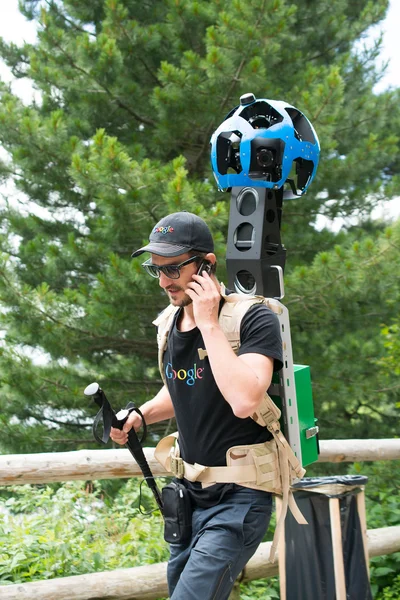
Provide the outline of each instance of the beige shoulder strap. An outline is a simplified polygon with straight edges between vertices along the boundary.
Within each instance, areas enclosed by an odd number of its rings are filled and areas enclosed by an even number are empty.
[[[160,313],[158,317],[152,322],[157,328],[158,359],[158,363],[161,377],[165,385],[166,383],[165,376],[163,370],[163,356],[166,348],[168,336],[169,331],[173,321],[173,319],[179,307],[177,307],[170,305]]]
[[[255,304],[259,304],[264,302],[264,298],[260,296],[247,296],[234,293],[226,295],[225,285],[221,284],[221,295],[225,301],[221,309],[219,317],[219,322],[222,329],[232,348],[236,353],[240,345],[240,327],[242,319],[251,306]]]
[[[240,327],[243,317],[251,307],[256,304],[264,304],[276,314],[281,314],[283,310],[279,302],[274,299],[265,298],[259,295],[248,296],[243,294],[232,293],[227,295],[225,286],[221,283],[221,288],[220,292],[225,301],[220,312],[219,319],[220,325],[232,348],[236,353],[240,345]]]

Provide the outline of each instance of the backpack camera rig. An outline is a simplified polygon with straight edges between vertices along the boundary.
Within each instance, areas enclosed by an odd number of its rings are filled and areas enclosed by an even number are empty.
[[[320,147],[317,135],[312,125],[302,112],[285,102],[266,99],[256,99],[252,92],[241,96],[239,105],[230,112],[211,137],[211,165],[219,190],[231,192],[226,259],[229,287],[242,294],[270,297],[280,301],[284,296],[283,277],[287,251],[281,243],[280,229],[284,201],[296,199],[305,194],[315,176],[319,159]],[[318,430],[314,413],[309,366],[293,364],[289,315],[288,310],[281,302],[279,316],[283,346],[283,369],[275,376],[268,392],[282,412],[282,429],[300,463],[305,467],[318,459]]]

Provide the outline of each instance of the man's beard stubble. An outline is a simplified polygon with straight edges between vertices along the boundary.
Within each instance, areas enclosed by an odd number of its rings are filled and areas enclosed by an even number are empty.
[[[184,294],[184,297],[179,301],[174,301],[172,297],[173,296],[173,292],[169,292],[167,288],[163,290],[167,295],[169,297],[170,303],[174,306],[180,307],[182,308],[187,306],[191,304],[192,303],[192,299],[186,294]],[[175,291],[184,291],[182,287]]]

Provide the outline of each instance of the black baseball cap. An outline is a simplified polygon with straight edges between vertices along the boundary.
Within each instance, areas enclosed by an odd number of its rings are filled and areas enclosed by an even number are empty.
[[[207,253],[214,252],[214,245],[212,235],[205,221],[193,213],[183,211],[181,212],[173,213],[161,219],[153,229],[149,237],[149,244],[133,252],[131,256],[135,257],[145,252],[150,252],[154,254],[166,257],[173,257],[178,256],[192,250]]]

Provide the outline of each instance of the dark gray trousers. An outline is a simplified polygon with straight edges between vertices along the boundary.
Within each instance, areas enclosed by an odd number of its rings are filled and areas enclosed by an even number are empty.
[[[193,534],[191,538],[186,544],[170,544],[170,559],[168,565],[168,585],[171,600],[227,600],[236,579],[262,540],[268,527],[272,510],[272,495],[266,492],[236,486],[235,491],[226,495],[218,505],[210,508],[195,508],[192,519]]]

